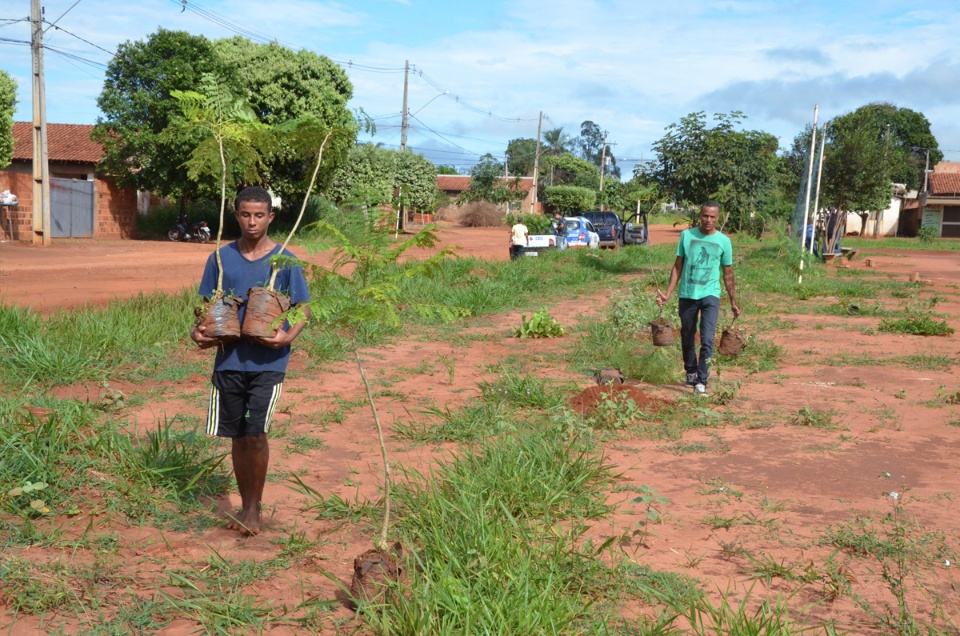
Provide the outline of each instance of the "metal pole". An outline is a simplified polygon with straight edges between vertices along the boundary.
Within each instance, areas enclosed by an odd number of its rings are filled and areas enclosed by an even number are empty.
[[[815,215],[819,208],[819,197],[821,185],[822,171],[824,161],[825,141],[826,130],[828,123],[825,123],[821,133],[821,141],[818,166],[816,189],[814,200],[814,209]],[[826,245],[828,241],[832,243],[831,237],[825,233],[826,240],[825,238],[824,244]]]
[[[603,190],[604,176],[605,161],[606,141],[608,132],[604,131],[603,143],[601,160],[600,171],[599,191],[601,196],[600,209],[602,212],[603,208],[602,194]]]
[[[803,253],[806,248],[806,239],[809,214],[809,208],[814,157],[819,105],[815,105],[813,128],[811,137],[810,158],[808,171],[807,186],[805,200],[804,221],[802,229],[801,258],[799,268],[798,284],[802,284],[803,271],[804,267]],[[813,250],[813,236],[811,231],[811,254]]]
[[[48,154],[42,41],[42,9],[39,0],[31,0],[31,17],[32,33],[31,44],[33,68],[33,177],[32,200],[34,243],[41,242],[43,246],[51,245],[51,225]]]
[[[540,111],[536,144],[533,177],[533,182],[531,204],[531,208],[530,213],[533,214],[536,210],[536,206],[538,195],[538,180],[539,158],[541,147],[541,142],[542,120],[543,116],[542,111]]]
[[[402,113],[401,136],[400,147],[401,151],[406,149],[408,125],[408,87],[409,65],[408,59],[405,63],[405,68]]]

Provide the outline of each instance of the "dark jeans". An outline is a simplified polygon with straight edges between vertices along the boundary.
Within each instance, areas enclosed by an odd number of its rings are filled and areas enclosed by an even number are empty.
[[[510,251],[510,256],[511,260],[516,260],[521,258],[524,256],[525,246],[521,245],[512,245]]]
[[[698,374],[699,382],[706,385],[709,377],[709,368],[714,349],[715,334],[719,315],[720,301],[719,297],[709,296],[698,300],[679,298],[679,313],[681,324],[681,344],[683,360],[687,374]],[[700,341],[699,360],[695,346],[695,335],[697,331],[698,316],[699,318]]]

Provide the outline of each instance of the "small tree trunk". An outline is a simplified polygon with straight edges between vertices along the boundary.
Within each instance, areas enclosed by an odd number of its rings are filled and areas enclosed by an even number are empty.
[[[385,503],[384,519],[379,540],[375,546],[384,551],[388,549],[387,538],[390,518],[391,504],[391,475],[390,466],[384,440],[382,428],[371,391],[360,356],[355,333],[352,340],[355,356],[373,416],[376,426],[384,469],[385,487],[384,499]]]

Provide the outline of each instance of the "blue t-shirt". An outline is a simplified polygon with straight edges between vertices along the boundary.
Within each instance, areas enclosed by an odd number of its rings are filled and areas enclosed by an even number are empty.
[[[732,266],[732,248],[730,239],[719,231],[707,236],[698,227],[683,231],[678,245],[676,255],[685,258],[678,293],[678,297],[693,300],[697,300],[710,296],[720,297],[721,292],[720,281],[721,266]]]
[[[269,282],[272,270],[270,262],[271,257],[280,253],[281,247],[278,243],[268,255],[256,260],[248,260],[240,252],[235,241],[221,247],[220,254],[224,269],[223,289],[226,296],[235,295],[246,301],[248,289],[255,287],[265,287]],[[214,371],[234,371],[253,372],[270,371],[285,372],[290,354],[290,346],[275,349],[241,340],[218,347]],[[288,294],[292,306],[309,301],[309,293],[305,277],[300,266],[280,268],[274,288],[277,292]],[[209,298],[213,296],[217,285],[218,271],[216,257],[215,252],[208,257],[199,289],[200,295]],[[242,325],[246,308],[245,303],[239,307],[239,318]],[[292,253],[285,251],[285,255],[293,257]]]

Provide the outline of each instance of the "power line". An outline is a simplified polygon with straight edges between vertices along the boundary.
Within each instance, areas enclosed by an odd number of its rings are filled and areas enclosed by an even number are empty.
[[[44,44],[43,49],[57,54],[67,58],[72,59],[77,61],[105,71],[109,68],[106,64],[87,59],[77,55],[51,47],[48,45]]]
[[[76,0],[68,9],[49,25],[51,26],[44,30],[44,34],[50,28],[53,28],[59,21],[61,19],[82,1],[80,0]]]
[[[51,28],[60,31],[77,39],[106,53],[112,57],[116,54],[108,50],[73,33],[55,25],[56,24],[51,24],[47,31]]]
[[[474,112],[502,122],[511,123],[526,123],[538,121],[538,118],[534,118],[526,119],[518,117],[507,117],[495,114],[491,111],[482,109],[470,103],[463,99],[458,95],[452,93],[438,82],[422,71],[424,70],[415,65],[411,65],[416,75],[418,75],[434,88],[465,108]]]
[[[444,141],[464,151],[478,156],[482,156],[482,154],[473,152],[446,138],[441,134],[434,130],[428,126],[418,118],[414,116],[410,117],[415,119],[429,131]]]

